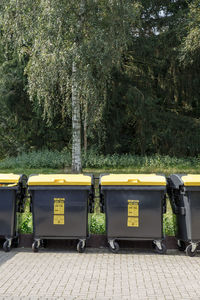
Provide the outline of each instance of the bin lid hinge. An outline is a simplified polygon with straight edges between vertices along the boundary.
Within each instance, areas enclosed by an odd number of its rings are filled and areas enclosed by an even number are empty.
[[[186,191],[184,187],[185,186],[181,186],[180,191],[180,195],[185,195],[186,193]]]

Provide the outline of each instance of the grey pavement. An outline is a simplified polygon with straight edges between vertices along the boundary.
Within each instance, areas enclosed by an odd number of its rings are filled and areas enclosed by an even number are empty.
[[[164,299],[168,300],[175,299],[200,299],[200,253],[195,257],[191,258],[174,250],[170,250],[167,255],[162,255],[156,254],[150,251],[134,250],[121,251],[117,254],[110,253],[107,249],[86,249],[86,253],[80,254],[75,251],[62,251],[42,249],[39,253],[34,253],[28,249],[14,249],[9,253],[5,253],[0,249],[0,299],[61,299],[71,300],[74,299],[83,300],[87,299],[108,300],[125,300],[140,299],[144,300],[159,299]]]

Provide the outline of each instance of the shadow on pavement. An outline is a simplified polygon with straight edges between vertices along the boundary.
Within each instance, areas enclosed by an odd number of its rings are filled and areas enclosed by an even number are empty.
[[[4,252],[3,247],[3,242],[6,241],[1,239],[0,242],[0,269],[1,267],[1,266],[9,260],[13,258],[17,253],[14,248],[14,252],[12,248],[11,251],[6,253]]]
[[[186,256],[185,252],[181,252],[177,250],[168,249],[166,254],[160,254],[156,253],[153,249],[130,248],[121,248],[118,253],[113,253],[109,251],[109,249],[104,247],[100,248],[92,248],[86,247],[86,249],[84,253],[78,253],[75,248],[65,247],[67,248],[61,247],[62,248],[56,247],[51,247],[43,248],[43,247],[39,249],[39,252],[35,253],[34,254],[31,248],[18,248],[13,250],[17,255],[17,252],[24,252],[33,253],[36,257],[41,254],[43,255],[46,253],[61,253],[81,255],[85,255],[108,254],[114,257],[118,255],[130,255],[149,256],[149,255],[157,257],[176,256]],[[200,254],[200,251],[196,254],[197,258]]]

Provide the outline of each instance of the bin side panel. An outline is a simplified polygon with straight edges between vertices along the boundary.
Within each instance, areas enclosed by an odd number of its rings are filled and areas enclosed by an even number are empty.
[[[14,190],[4,189],[0,189],[0,234],[1,236],[12,237],[15,235],[15,221],[16,215],[15,217],[16,209],[15,211],[16,203],[16,191]]]
[[[139,191],[135,190],[127,191],[118,191],[109,190],[104,191],[106,206],[106,218],[107,234],[108,238],[116,237],[121,238],[146,239],[150,238],[155,239],[161,239],[163,236],[163,226],[162,201],[164,193],[163,191]],[[128,205],[133,200],[135,200],[135,208],[128,209]],[[131,222],[132,218],[128,223],[129,214],[133,218],[138,214],[138,220]]]
[[[191,239],[194,240],[200,240],[200,192],[198,191],[191,191],[193,192],[188,192],[189,202],[190,206],[191,222]]]
[[[35,237],[47,237],[51,238],[55,237],[87,237],[87,211],[88,191],[80,190],[50,190],[36,190],[32,191],[33,218],[33,222],[34,232]],[[62,202],[60,210],[55,208],[55,201],[60,201]],[[64,208],[64,212],[62,211]]]
[[[188,195],[180,195],[180,191],[178,190],[174,190],[174,198],[175,204],[178,210],[177,214],[176,215],[176,238],[180,240],[187,241],[191,239],[191,214],[189,202],[188,197]],[[181,212],[181,208],[183,208],[185,209],[185,213],[179,213]]]

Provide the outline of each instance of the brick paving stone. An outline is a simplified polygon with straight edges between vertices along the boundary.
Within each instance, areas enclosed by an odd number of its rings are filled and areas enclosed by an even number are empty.
[[[110,253],[105,249],[87,249],[85,254],[80,254],[74,251],[56,251],[43,249],[38,253],[33,253],[27,249],[14,249],[9,253],[0,252],[0,299],[28,300],[46,299],[51,300],[130,300],[139,299],[146,300],[162,300],[185,299],[200,300],[200,257],[199,253],[193,258],[186,257],[184,253],[180,253],[176,251],[168,251],[168,255],[157,255],[152,252],[144,251],[123,250],[117,255]]]

